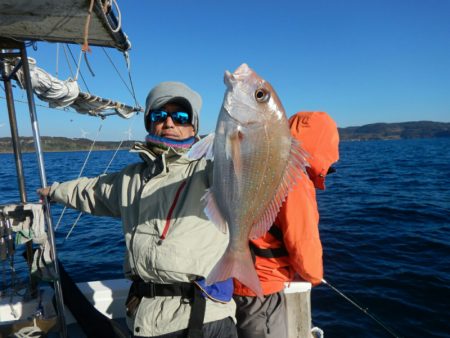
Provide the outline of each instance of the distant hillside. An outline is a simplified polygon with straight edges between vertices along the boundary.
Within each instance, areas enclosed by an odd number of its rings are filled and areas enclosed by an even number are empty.
[[[41,141],[42,147],[44,152],[61,151],[78,151],[89,150],[93,141],[85,138],[72,138],[74,139],[63,137],[52,137],[42,136]],[[115,150],[121,142],[96,141],[93,150]],[[35,151],[34,142],[33,137],[20,137],[20,145],[23,152]],[[2,137],[4,138],[0,138],[0,153],[9,153],[13,151],[11,138]],[[135,141],[126,141],[121,144],[121,149],[129,149]]]
[[[378,123],[355,127],[338,128],[341,141],[385,140],[446,137],[450,137],[450,123],[446,123],[426,121],[419,121],[417,122],[387,123]],[[92,140],[82,138],[48,137],[44,136],[42,139],[42,146],[44,151],[78,151],[89,150],[92,144]],[[118,146],[120,142],[97,141],[93,150],[115,150]],[[21,151],[26,152],[34,151],[34,141],[32,137],[20,137]],[[0,139],[0,153],[8,153],[12,152],[11,138],[4,137]],[[127,141],[122,144],[121,149],[129,149],[135,141]]]
[[[425,138],[450,137],[450,123],[446,123],[426,121],[419,121],[415,122],[389,123],[378,123],[365,125],[357,127],[353,127],[339,128],[340,140],[346,140],[358,141],[365,140],[385,140],[408,139]]]

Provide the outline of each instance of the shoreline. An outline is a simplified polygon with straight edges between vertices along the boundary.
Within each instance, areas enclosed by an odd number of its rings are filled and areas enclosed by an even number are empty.
[[[57,149],[59,150],[43,150],[43,154],[48,153],[67,152],[89,152],[89,149],[77,149],[61,150]],[[117,149],[112,148],[110,149],[92,149],[93,153],[95,151],[116,151]],[[8,151],[1,151],[0,149],[0,154],[14,154],[14,150]],[[21,152],[22,154],[29,153],[35,153],[35,150],[22,150]],[[129,150],[132,148],[119,148],[119,151],[124,150]]]

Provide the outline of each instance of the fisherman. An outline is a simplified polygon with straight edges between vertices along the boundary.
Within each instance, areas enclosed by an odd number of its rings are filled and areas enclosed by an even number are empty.
[[[250,247],[253,254],[255,266],[263,291],[264,297],[260,298],[250,289],[235,279],[234,299],[237,306],[237,325],[239,338],[267,337],[280,338],[288,337],[286,299],[283,291],[286,282],[294,280],[297,274],[303,279],[315,285],[320,284],[323,277],[322,246],[320,241],[318,225],[319,219],[315,188],[325,189],[325,178],[332,164],[338,160],[338,150],[339,136],[335,122],[324,112],[303,112],[292,116],[289,121],[292,135],[301,142],[302,146],[309,154],[307,173],[303,173],[297,185],[289,193],[278,214],[274,224],[265,235],[255,240],[250,240]]]
[[[144,117],[145,127],[149,133],[146,138],[146,144],[136,143],[132,150],[140,155],[142,162],[131,164],[118,173],[107,174],[92,178],[80,178],[69,182],[57,183],[39,190],[40,194],[67,206],[93,215],[117,217],[122,220],[127,251],[124,263],[125,276],[133,281],[127,301],[127,323],[134,337],[237,337],[235,322],[235,304],[232,298],[232,279],[206,287],[204,279],[222,255],[228,243],[228,236],[220,231],[205,215],[200,200],[211,182],[212,168],[211,162],[203,158],[196,160],[187,158],[186,153],[198,138],[199,116],[202,103],[200,95],[184,84],[177,82],[162,82],[148,93]]]

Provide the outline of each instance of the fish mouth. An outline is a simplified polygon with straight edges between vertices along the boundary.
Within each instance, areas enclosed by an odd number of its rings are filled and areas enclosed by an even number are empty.
[[[227,70],[226,69],[224,76],[224,82],[227,88],[230,90],[233,88],[233,84],[236,80],[232,74]]]
[[[234,83],[239,80],[239,79],[248,77],[252,72],[251,68],[245,63],[242,63],[232,74],[230,71],[226,70],[224,76],[224,81],[227,87],[230,89],[232,88]]]

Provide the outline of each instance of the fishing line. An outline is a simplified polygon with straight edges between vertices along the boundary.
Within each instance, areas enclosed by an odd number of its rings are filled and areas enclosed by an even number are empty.
[[[324,279],[322,279],[322,283],[323,283],[329,287],[334,291],[345,299],[364,313],[372,319],[391,335],[394,337],[398,338],[402,338],[402,336],[401,336],[396,333],[374,315],[368,311],[370,309],[366,308],[365,308],[360,305],[355,301],[351,299],[342,292],[328,282]]]

